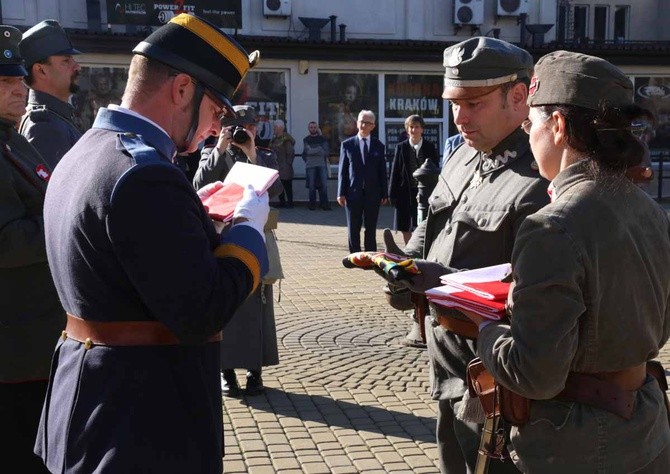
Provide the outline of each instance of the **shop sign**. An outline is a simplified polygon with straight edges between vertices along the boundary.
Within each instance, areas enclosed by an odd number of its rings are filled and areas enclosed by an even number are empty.
[[[443,101],[442,96],[443,84],[442,75],[410,75],[404,74],[400,75],[386,74],[385,79],[385,118],[405,118],[410,115],[416,114],[424,118],[442,118]]]
[[[148,0],[119,0],[107,2],[107,16],[109,24],[127,24],[151,26],[159,26],[168,22],[175,16],[181,13],[188,13],[195,14],[222,28],[242,28],[241,0]]]

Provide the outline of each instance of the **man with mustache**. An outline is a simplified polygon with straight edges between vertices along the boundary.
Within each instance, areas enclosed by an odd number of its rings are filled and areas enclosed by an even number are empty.
[[[45,20],[26,31],[19,45],[21,53],[25,60],[28,74],[24,81],[30,88],[26,112],[21,121],[19,131],[40,153],[46,162],[54,168],[63,156],[76,142],[81,136],[81,132],[74,123],[74,108],[69,102],[70,95],[77,92],[79,88],[78,81],[81,68],[73,56],[82,53],[74,48],[66,33],[56,20]]]

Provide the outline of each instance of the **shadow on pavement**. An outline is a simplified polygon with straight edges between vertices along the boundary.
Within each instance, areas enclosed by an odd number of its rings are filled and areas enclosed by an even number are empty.
[[[380,435],[386,437],[390,436],[415,441],[431,443],[435,443],[435,418],[414,415],[408,412],[401,412],[363,404],[333,399],[329,397],[286,392],[266,387],[265,397],[245,397],[241,402],[257,411],[264,411],[275,414],[279,418],[288,417],[300,420],[307,425],[317,423],[329,427],[348,429]],[[364,433],[360,435],[365,438]]]

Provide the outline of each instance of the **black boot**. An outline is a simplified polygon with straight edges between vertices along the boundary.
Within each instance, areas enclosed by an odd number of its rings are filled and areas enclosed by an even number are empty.
[[[265,389],[264,388],[260,370],[248,370],[246,375],[247,379],[245,391],[246,395],[258,395],[263,393]]]
[[[221,391],[223,396],[237,397],[240,395],[241,391],[240,387],[238,383],[234,369],[226,369],[221,372]]]

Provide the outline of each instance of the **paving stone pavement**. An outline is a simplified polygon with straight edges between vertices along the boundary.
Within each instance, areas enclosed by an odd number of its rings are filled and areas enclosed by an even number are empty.
[[[237,398],[223,397],[226,453],[224,460],[224,473],[280,473],[284,474],[351,473],[438,473],[435,439],[436,406],[428,393],[428,361],[425,349],[409,348],[400,344],[410,324],[410,313],[395,310],[386,303],[382,291],[383,281],[372,272],[343,268],[341,261],[347,254],[346,221],[344,211],[336,205],[332,211],[310,210],[298,205],[292,209],[281,209],[279,227],[276,232],[286,278],[281,283],[281,292],[275,284],[275,307],[280,365],[264,368],[265,395]],[[392,226],[391,208],[385,205],[380,212],[379,229]],[[666,346],[659,358],[670,368],[670,347]],[[243,383],[245,371],[237,370],[238,379]],[[377,234],[379,248],[383,248],[380,229]]]

